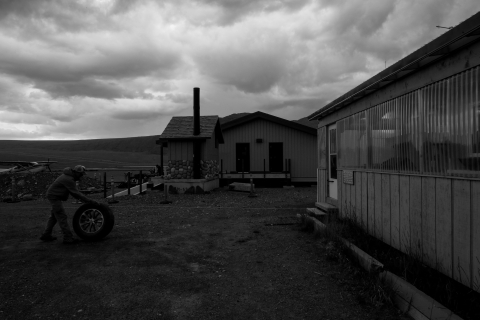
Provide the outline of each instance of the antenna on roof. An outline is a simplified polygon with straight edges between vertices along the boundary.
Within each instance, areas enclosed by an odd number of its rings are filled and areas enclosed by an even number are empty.
[[[450,29],[448,30],[453,29],[453,26],[450,27],[436,26],[437,28],[441,28]]]

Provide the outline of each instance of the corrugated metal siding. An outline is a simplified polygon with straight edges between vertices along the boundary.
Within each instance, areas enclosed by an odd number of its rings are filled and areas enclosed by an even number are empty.
[[[339,168],[365,168],[386,171],[448,176],[480,177],[480,66],[466,71],[407,94],[385,102],[357,114],[352,115],[338,122]]]
[[[220,157],[223,161],[223,171],[235,171],[235,147],[236,143],[250,143],[250,167],[252,171],[261,171],[264,169],[263,164],[265,158],[265,170],[269,171],[269,142],[283,142],[283,159],[291,159],[291,164],[292,180],[303,181],[316,181],[317,155],[317,137],[312,135],[268,121],[261,119],[257,119],[223,132],[225,144],[219,146],[220,152]],[[263,139],[263,143],[257,143],[256,139]]]
[[[168,149],[169,155],[169,159],[172,160],[193,160],[193,142],[189,141],[171,141],[170,140]]]

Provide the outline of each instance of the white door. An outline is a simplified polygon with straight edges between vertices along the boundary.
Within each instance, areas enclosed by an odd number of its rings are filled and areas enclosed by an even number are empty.
[[[334,199],[338,199],[338,195],[337,172],[337,137],[336,124],[335,124],[328,127],[328,177],[329,193],[329,197]]]

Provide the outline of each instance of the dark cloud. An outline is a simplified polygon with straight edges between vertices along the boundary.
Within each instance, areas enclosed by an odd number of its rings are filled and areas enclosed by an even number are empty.
[[[160,110],[140,110],[134,106],[132,106],[131,110],[116,111],[110,116],[114,119],[125,120],[152,120],[164,115],[164,113]]]
[[[272,54],[264,52],[217,52],[206,55],[199,56],[198,59],[199,66],[204,73],[216,79],[219,83],[233,86],[239,90],[248,93],[259,93],[269,91],[280,79],[285,69],[285,63],[281,54],[276,54],[274,48],[272,48]]]
[[[260,109],[264,110],[264,111],[272,113],[278,111],[288,108],[293,108],[298,110],[299,118],[303,115],[317,110],[322,107],[327,103],[327,99],[323,98],[307,98],[303,99],[291,99],[278,102],[266,105],[261,106]]]
[[[49,93],[54,98],[67,98],[76,96],[85,97],[89,97],[105,99],[128,98],[133,98],[134,95],[118,85],[114,83],[109,83],[95,79],[87,78],[74,82],[51,82],[43,81],[36,83],[36,87]]]
[[[265,13],[269,13],[277,11],[284,11],[291,12],[299,10],[312,1],[313,0],[198,0],[196,1],[202,4],[207,4],[215,6],[221,9],[221,13],[217,18],[216,22],[220,25],[230,25],[235,23],[252,14]]]

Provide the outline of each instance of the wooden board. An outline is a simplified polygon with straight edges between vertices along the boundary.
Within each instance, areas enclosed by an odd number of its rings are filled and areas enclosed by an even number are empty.
[[[345,206],[345,217],[350,219],[351,215],[352,208],[351,203],[351,185],[344,183],[343,184],[345,192],[344,204]]]
[[[391,245],[396,249],[400,250],[400,204],[399,175],[392,175],[390,183],[391,205]]]
[[[471,223],[472,235],[472,259],[471,257],[472,265],[472,287],[480,293],[480,181],[472,181],[471,189],[472,189],[471,197],[472,199],[472,219]]]
[[[354,178],[356,182],[355,183],[355,198],[356,196],[355,203],[357,224],[361,227],[362,219],[362,178],[361,180],[362,175],[361,172],[355,172],[355,174]]]
[[[422,196],[421,177],[415,176],[410,176],[410,234],[411,254],[416,258],[421,260],[422,256],[422,231],[421,224],[422,217],[421,213],[422,207]]]
[[[409,253],[410,251],[410,188],[410,180],[409,176],[399,176],[400,192],[400,198],[399,202],[400,214],[400,247],[402,252]]]
[[[382,227],[383,229],[382,208],[382,175],[378,173],[375,173],[375,183],[375,234],[374,234],[378,239],[383,240]]]
[[[325,187],[327,181],[326,180],[326,175],[325,170],[321,169],[318,169],[319,173],[319,179],[317,183],[318,189],[318,202],[325,202],[326,198],[325,197],[326,194]]]
[[[362,181],[362,226],[363,230],[367,231],[368,229],[368,184],[367,175],[366,171],[361,173]]]
[[[382,174],[382,227],[383,241],[391,246],[391,215],[390,180],[390,174]]]
[[[471,196],[470,181],[466,180],[453,180],[453,246],[453,278],[469,287],[471,280],[470,260],[471,256],[470,249],[470,231],[471,209]]]
[[[436,195],[435,199],[436,207],[436,232],[435,236],[436,244],[436,252],[437,262],[436,269],[448,276],[452,277],[453,274],[452,265],[452,194],[451,179],[437,178],[436,181]]]
[[[372,173],[367,173],[368,181],[367,180],[368,188],[368,233],[372,235],[375,235],[375,189],[374,174]]]
[[[344,197],[343,192],[343,184],[341,180],[338,180],[337,189],[338,189],[337,196],[339,211],[339,216],[342,217],[343,217],[344,213],[343,198]],[[341,175],[341,171],[337,171],[339,175],[340,173]],[[328,187],[329,189],[329,186]]]
[[[422,177],[422,211],[421,215],[422,223],[422,233],[423,255],[423,263],[433,268],[436,268],[436,243],[435,236],[436,232],[435,227],[436,216],[435,209],[436,211],[435,202],[436,201],[435,190],[436,178],[428,177]]]

